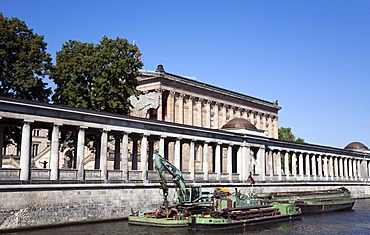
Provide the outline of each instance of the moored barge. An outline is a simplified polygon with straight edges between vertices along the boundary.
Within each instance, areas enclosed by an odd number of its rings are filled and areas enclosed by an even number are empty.
[[[349,198],[347,199],[342,199],[320,200],[299,200],[294,203],[294,204],[300,208],[301,208],[302,213],[318,213],[331,212],[347,210],[351,210],[355,203],[355,200]]]
[[[239,228],[246,227],[263,224],[290,220],[293,219],[300,218],[301,212],[299,208],[292,204],[277,204],[275,205],[263,205],[257,206],[227,209],[220,211],[212,212],[211,214],[207,215],[202,214],[198,215],[194,215],[189,218],[188,228],[195,231],[204,230],[222,230]]]

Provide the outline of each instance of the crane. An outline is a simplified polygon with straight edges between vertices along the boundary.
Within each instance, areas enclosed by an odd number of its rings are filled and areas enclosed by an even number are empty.
[[[160,154],[155,153],[153,157],[156,171],[159,177],[160,184],[163,191],[164,201],[162,205],[168,209],[169,203],[167,199],[168,193],[168,186],[166,176],[166,172],[171,175],[176,188],[177,196],[175,200],[175,204],[179,206],[200,206],[211,207],[213,202],[213,194],[206,192],[202,192],[202,189],[200,185],[195,184],[191,186],[187,186],[184,178],[181,171],[167,160],[159,155]]]

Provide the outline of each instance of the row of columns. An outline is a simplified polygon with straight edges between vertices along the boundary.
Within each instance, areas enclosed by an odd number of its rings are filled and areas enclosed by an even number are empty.
[[[220,181],[223,174],[230,181],[234,180],[233,175],[237,176],[238,180],[246,181],[251,172],[256,179],[263,181],[268,180],[290,180],[295,179],[324,180],[328,181],[341,180],[357,180],[368,179],[370,172],[369,161],[365,159],[355,158],[348,156],[334,156],[323,153],[309,152],[299,152],[295,150],[265,148],[265,145],[252,145],[245,140],[241,143],[236,143],[217,141],[216,142],[167,136],[168,132],[160,136],[147,133],[114,132],[116,142],[115,146],[114,169],[123,171],[123,180],[128,180],[129,162],[129,139],[132,139],[132,163],[131,170],[141,170],[143,181],[147,180],[147,170],[153,170],[152,158],[154,151],[153,137],[158,143],[158,153],[162,156],[168,155],[168,140],[174,142],[174,148],[173,163],[178,169],[190,172],[190,179],[194,181],[196,172],[195,167],[196,163],[195,158],[196,146],[202,146],[201,162],[204,181],[208,180],[211,173],[215,175],[217,181]],[[31,126],[33,121],[24,119],[22,130],[20,165],[20,180],[30,180],[31,152]],[[61,124],[53,124],[51,136],[50,171],[50,180],[58,180],[59,174],[59,139]],[[101,172],[101,179],[105,181],[108,177],[107,157],[108,137],[111,130],[107,129],[101,129],[100,134],[98,151],[95,161],[100,164],[95,164],[95,168],[99,168]],[[88,126],[80,126],[77,137],[75,165],[78,180],[84,180],[85,137]],[[188,156],[183,156],[182,146],[185,142],[189,147]],[[182,161],[188,161],[188,169],[182,169]],[[138,156],[138,143],[139,139],[141,143],[140,156]],[[138,169],[138,157],[140,157],[140,164]]]
[[[267,173],[272,181],[273,179],[282,180],[284,175],[286,180],[291,180],[292,178],[300,180],[323,180],[327,181],[344,180],[361,180],[368,179],[370,175],[369,161],[364,158],[354,158],[347,156],[341,156],[329,155],[324,153],[306,152],[299,152],[292,150],[269,149],[266,153],[266,158],[268,162],[267,167]],[[284,167],[280,164],[284,161]],[[284,159],[281,159],[282,155]]]
[[[268,114],[263,112],[246,108],[233,106],[233,105],[222,104],[219,102],[209,100],[198,97],[194,97],[173,91],[169,91],[169,94],[167,98],[167,116],[165,116],[165,121],[208,128],[219,129],[230,120],[234,118],[243,118],[248,120],[259,129],[267,131],[269,137],[277,138],[278,132],[278,123],[277,116]],[[157,114],[157,119],[162,121],[162,108],[163,90],[158,90],[160,98],[160,105]]]

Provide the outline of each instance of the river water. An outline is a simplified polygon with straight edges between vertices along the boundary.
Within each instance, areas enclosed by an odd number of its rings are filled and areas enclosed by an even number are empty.
[[[348,211],[336,212],[322,214],[304,215],[299,219],[291,221],[275,223],[260,226],[250,227],[243,229],[221,231],[201,232],[188,231],[187,228],[161,228],[133,225],[129,225],[127,221],[123,221],[102,223],[68,226],[48,229],[10,233],[12,235],[54,235],[52,234],[61,235],[123,235],[127,234],[138,235],[155,235],[159,234],[166,235],[189,235],[222,234],[245,235],[252,235],[256,234],[263,235],[280,235],[296,234],[337,235],[341,234],[345,235],[352,234],[361,235],[370,234],[370,199],[360,199],[356,201],[353,210]]]

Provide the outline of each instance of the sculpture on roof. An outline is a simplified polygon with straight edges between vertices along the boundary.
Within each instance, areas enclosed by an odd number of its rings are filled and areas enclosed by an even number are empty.
[[[132,95],[129,99],[133,107],[131,109],[131,115],[133,116],[145,118],[148,114],[148,110],[152,108],[157,109],[159,106],[159,94],[155,92],[151,92],[146,94],[138,96],[138,98]]]

